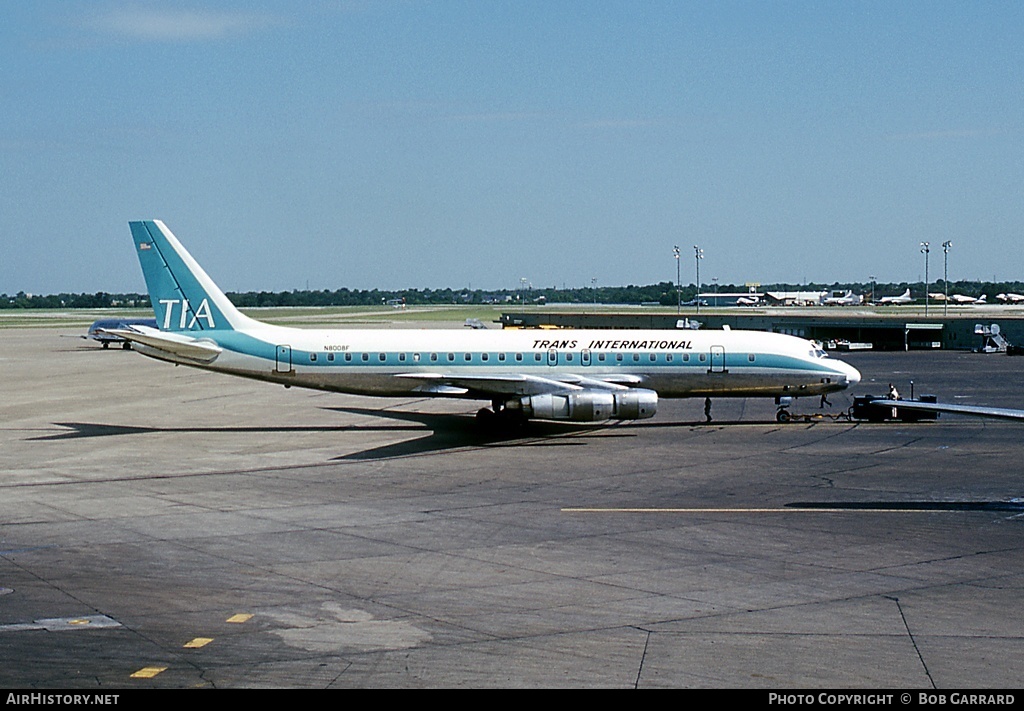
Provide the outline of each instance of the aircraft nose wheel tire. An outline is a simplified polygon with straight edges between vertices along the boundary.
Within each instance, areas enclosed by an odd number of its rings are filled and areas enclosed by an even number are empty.
[[[782,423],[786,423],[791,420],[791,416],[789,412],[785,409],[781,409],[777,411],[776,418],[778,422]]]

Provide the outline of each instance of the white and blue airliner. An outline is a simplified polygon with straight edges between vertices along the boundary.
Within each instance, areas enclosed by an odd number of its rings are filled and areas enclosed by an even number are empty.
[[[157,326],[131,325],[111,332],[131,342],[139,353],[165,361],[283,385],[353,394],[388,397],[435,396],[490,401],[477,415],[480,421],[518,423],[532,418],[586,422],[650,418],[655,414],[659,398],[714,397],[771,397],[784,406],[794,397],[813,396],[844,390],[860,381],[860,373],[847,363],[831,358],[811,341],[787,335],[743,330],[460,330],[448,329],[410,330],[305,329],[269,325],[240,313],[164,224],[157,220],[129,222],[155,314]]]

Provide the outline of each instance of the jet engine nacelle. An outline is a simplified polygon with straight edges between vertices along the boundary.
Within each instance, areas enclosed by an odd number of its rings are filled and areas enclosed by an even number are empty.
[[[527,397],[521,400],[522,410],[527,417],[554,420],[569,420],[581,422],[590,422],[610,419],[614,412],[614,398],[611,392],[590,390],[561,394],[546,393]]]
[[[526,397],[520,401],[523,413],[528,417],[553,420],[568,420],[580,422],[593,422],[611,419],[640,419],[652,417],[656,413],[657,405],[657,395],[653,390],[637,389],[619,392],[591,390],[561,394],[548,393]]]
[[[614,393],[615,405],[614,419],[644,419],[653,417],[657,410],[658,396],[656,392],[648,389],[631,389],[627,391]]]

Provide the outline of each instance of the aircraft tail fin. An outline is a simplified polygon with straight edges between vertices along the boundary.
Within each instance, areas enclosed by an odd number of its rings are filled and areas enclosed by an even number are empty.
[[[255,322],[240,313],[165,225],[160,220],[129,221],[131,232],[160,330],[174,332],[190,332],[210,330],[236,330]]]

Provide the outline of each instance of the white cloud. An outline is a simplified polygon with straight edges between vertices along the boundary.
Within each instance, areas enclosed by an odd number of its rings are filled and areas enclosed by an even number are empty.
[[[135,39],[162,41],[185,41],[218,39],[246,34],[264,29],[277,23],[275,17],[262,13],[226,12],[202,10],[170,10],[147,8],[119,8],[98,15],[90,24],[103,31]]]

